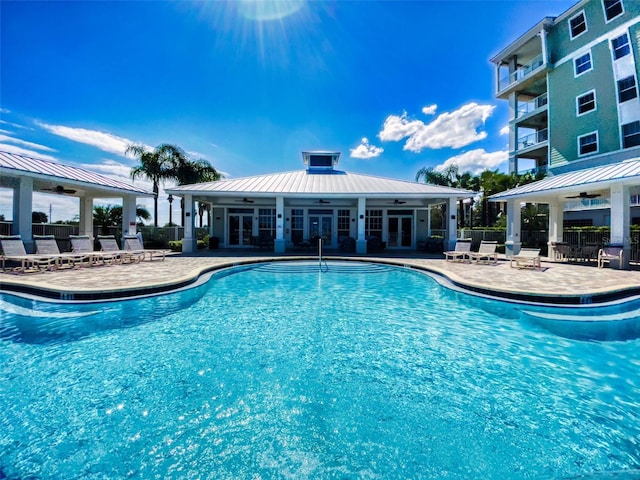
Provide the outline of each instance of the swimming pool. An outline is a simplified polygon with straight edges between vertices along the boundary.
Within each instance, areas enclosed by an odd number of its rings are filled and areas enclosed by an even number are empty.
[[[524,311],[554,315],[571,312],[502,302],[468,295],[448,289],[421,272],[379,265],[329,263],[323,273],[314,265],[287,262],[236,268],[213,274],[210,281],[182,292],[143,299],[75,305],[41,302],[5,295],[0,323],[0,478],[377,478],[560,478],[595,472],[640,469],[640,340],[631,337],[608,341],[588,341],[557,335]],[[608,315],[632,311],[640,307],[636,301],[597,312]]]

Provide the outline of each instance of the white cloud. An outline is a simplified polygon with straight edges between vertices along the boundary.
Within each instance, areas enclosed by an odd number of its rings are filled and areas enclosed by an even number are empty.
[[[509,133],[509,126],[507,125],[500,130],[499,134],[502,135],[508,135]]]
[[[0,130],[0,142],[7,142],[38,150],[53,152],[57,151],[46,146],[26,141],[16,138],[7,135],[1,134],[2,131]]]
[[[422,112],[426,115],[434,115],[437,109],[437,104],[433,104],[433,105],[423,107],[422,110]]]
[[[77,142],[90,145],[107,152],[123,156],[128,146],[135,143],[131,140],[108,133],[81,128],[77,128],[58,125],[52,125],[36,122],[37,124],[51,133]],[[147,148],[152,149],[152,147]]]
[[[99,173],[111,178],[129,183],[132,183],[130,176],[131,167],[115,161],[108,159],[99,164],[83,164],[81,167],[94,172]]]
[[[383,149],[370,144],[367,138],[362,138],[360,145],[354,149],[350,149],[351,155],[352,158],[367,159],[373,158],[377,157],[383,153]]]
[[[52,156],[44,154],[40,152],[33,150],[23,148],[15,145],[4,143],[0,143],[0,150],[5,152],[28,156],[29,157],[55,162],[59,162],[59,160]]]
[[[377,136],[383,141],[399,141],[414,134],[415,132],[424,127],[424,122],[417,120],[410,121],[407,117],[406,111],[401,116],[393,115],[388,116],[384,123],[382,131]]]
[[[384,141],[398,141],[408,137],[403,149],[418,153],[426,148],[437,149],[448,147],[460,148],[487,137],[487,132],[478,132],[477,128],[484,124],[487,118],[491,116],[495,106],[470,103],[453,112],[440,114],[433,122],[426,124],[419,120],[409,120],[404,112],[402,116],[390,115],[385,121],[383,129],[379,134],[379,138]],[[429,111],[428,107],[424,107]]]
[[[477,175],[486,170],[494,170],[508,161],[508,151],[487,152],[483,149],[475,149],[450,158],[442,164],[435,167],[434,170],[438,172],[444,172],[451,166],[457,166],[460,173],[470,172],[473,175]]]

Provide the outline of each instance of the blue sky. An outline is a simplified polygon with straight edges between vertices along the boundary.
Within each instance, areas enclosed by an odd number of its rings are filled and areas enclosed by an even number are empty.
[[[302,150],[333,150],[342,152],[339,169],[412,181],[420,168],[458,165],[461,170],[476,173],[487,168],[506,171],[508,104],[494,99],[494,69],[488,59],[546,16],[558,16],[576,2],[572,1],[323,1],[283,0],[274,2],[237,0],[233,2],[175,1],[49,1],[45,2],[5,1],[1,2],[0,149],[80,166],[126,181],[136,161],[123,155],[127,144],[140,143],[151,148],[163,143],[176,144],[195,157],[206,159],[228,178],[300,169]],[[34,201],[34,210],[53,211],[53,221],[72,218],[77,200],[41,194]],[[11,218],[9,194],[0,191],[0,212]],[[159,224],[168,222],[168,206],[161,202]],[[143,180],[135,184],[150,188]]]

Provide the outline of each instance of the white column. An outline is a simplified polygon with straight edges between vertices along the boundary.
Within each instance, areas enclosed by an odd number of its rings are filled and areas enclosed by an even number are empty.
[[[136,204],[137,198],[134,196],[123,196],[122,221],[122,229],[123,235],[136,235]]]
[[[80,197],[79,214],[79,235],[87,235],[92,238],[94,237],[93,230],[93,197]]]
[[[366,214],[366,198],[361,196],[358,200],[357,240],[356,243],[356,253],[361,254],[366,254],[367,244],[365,236]]]
[[[431,205],[428,205],[427,208],[427,237],[431,237],[432,234],[431,229]]]
[[[447,211],[446,229],[447,235],[446,233],[447,246],[446,250],[453,250],[455,247],[457,235],[457,199],[454,197],[447,199],[446,209]]]
[[[505,244],[505,250],[507,257],[519,253],[521,246],[521,208],[519,200],[511,199],[507,201],[507,238]]]
[[[543,27],[540,32],[541,47],[543,63],[545,66],[548,62],[548,53],[547,46],[546,33],[547,33],[544,27]]]
[[[286,241],[284,235],[284,197],[278,196],[276,199],[276,236],[274,244],[274,249],[275,253],[284,253],[286,249]]]
[[[552,244],[556,242],[563,242],[563,215],[562,204],[556,200],[549,203],[549,223],[548,228],[549,228],[548,251],[549,258],[555,259],[555,250]]]
[[[197,247],[195,235],[195,216],[193,196],[191,195],[185,195],[184,198],[185,211],[184,226],[184,236],[182,246],[182,252],[187,253],[196,251]]]
[[[618,267],[624,269],[629,268],[629,262],[631,250],[630,245],[630,187],[618,184],[611,186],[610,195],[610,213],[611,223],[610,228],[611,236],[610,243],[622,244],[624,249],[624,264]]]
[[[32,203],[33,189],[33,179],[28,177],[21,177],[19,186],[13,190],[13,229],[12,233],[20,235],[25,245],[25,248],[28,253],[33,252],[34,247],[32,226],[32,215],[33,207]]]

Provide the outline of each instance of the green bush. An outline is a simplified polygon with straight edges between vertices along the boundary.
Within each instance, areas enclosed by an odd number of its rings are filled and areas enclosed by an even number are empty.
[[[172,251],[181,252],[182,250],[182,240],[179,240],[175,241],[168,241],[169,247]],[[208,236],[206,243],[204,239],[200,240],[197,240],[197,250],[209,248],[208,247]]]

